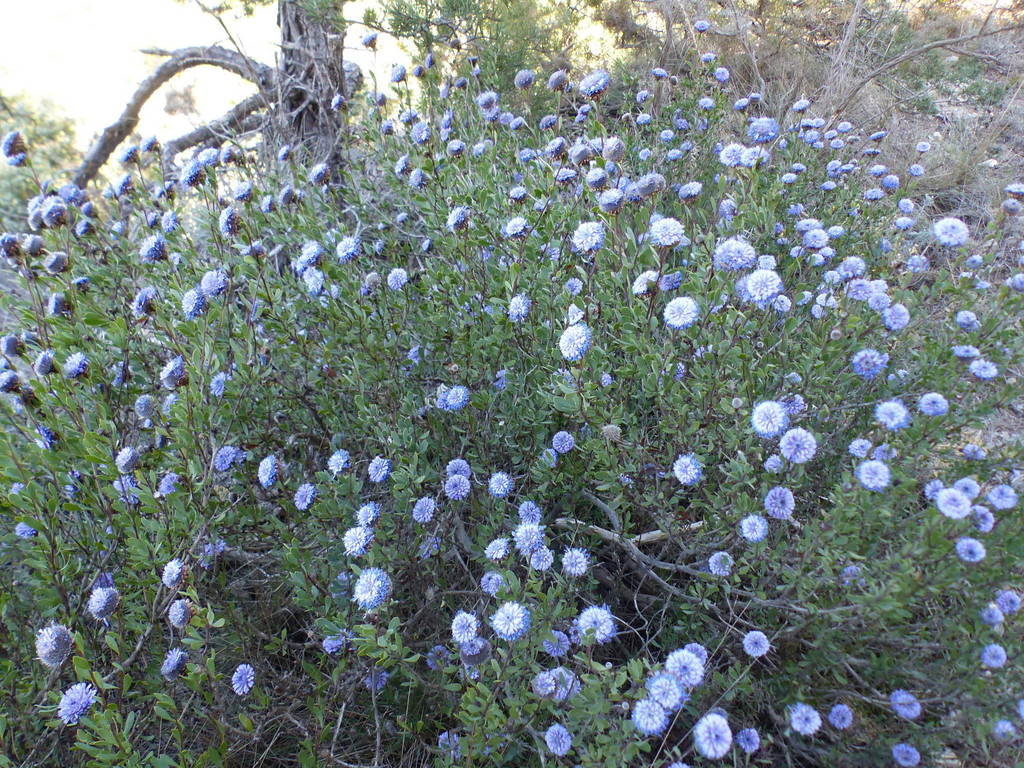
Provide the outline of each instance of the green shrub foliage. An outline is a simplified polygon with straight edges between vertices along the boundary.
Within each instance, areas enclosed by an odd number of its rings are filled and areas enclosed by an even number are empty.
[[[728,72],[706,54],[685,79],[655,68],[632,103],[606,110],[607,73],[517,74],[514,82],[492,82],[469,61],[396,73],[389,89],[349,108],[346,167],[329,169],[283,147],[271,167],[257,167],[244,147],[200,150],[175,180],[162,178],[154,141],[123,151],[123,174],[99,200],[73,188],[42,188],[29,205],[27,234],[3,234],[0,245],[26,288],[5,336],[0,617],[1,765],[173,766],[483,764],[595,766],[930,764],[947,748],[975,760],[1011,760],[1019,722],[1020,444],[985,440],[986,420],[1019,396],[1024,279],[1000,246],[1020,186],[990,223],[937,220],[914,188],[929,162],[927,145],[887,152],[883,135],[815,115],[813,105],[733,92]],[[31,147],[15,134],[3,146],[12,164],[31,164]]]

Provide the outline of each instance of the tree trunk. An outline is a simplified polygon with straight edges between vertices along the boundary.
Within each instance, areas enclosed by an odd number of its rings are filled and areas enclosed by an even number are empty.
[[[279,0],[278,21],[281,33],[281,47],[278,80],[279,96],[275,123],[280,136],[295,149],[301,147],[312,161],[325,162],[335,168],[340,161],[344,135],[343,110],[332,110],[332,101],[338,93],[350,98],[358,84],[353,85],[354,73],[347,73],[343,55],[344,30],[333,28],[331,18],[310,12],[301,0]]]

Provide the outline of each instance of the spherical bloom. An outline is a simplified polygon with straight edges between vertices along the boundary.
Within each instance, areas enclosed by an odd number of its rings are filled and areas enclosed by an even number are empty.
[[[1014,738],[1017,732],[1015,726],[1008,720],[1003,719],[994,723],[992,731],[995,738],[1000,741],[1008,741]]]
[[[739,237],[733,237],[718,243],[714,251],[713,262],[715,269],[736,271],[749,268],[756,262],[757,256],[755,249],[745,240]]]
[[[709,759],[722,759],[728,752],[732,743],[732,733],[725,716],[716,712],[711,712],[702,717],[693,728],[694,745],[696,752]]]
[[[812,707],[802,702],[799,702],[790,706],[788,712],[790,728],[804,736],[812,736],[821,726],[822,722],[820,714]]]
[[[264,458],[260,463],[258,469],[258,479],[261,485],[264,489],[268,489],[274,485],[278,479],[280,466],[278,460],[273,454]]]
[[[379,455],[373,458],[368,467],[368,477],[371,482],[376,483],[380,483],[387,479],[391,471],[391,461]]]
[[[1007,658],[1007,654],[1003,647],[997,644],[989,644],[984,647],[980,656],[982,664],[986,667],[992,669],[1000,668],[1006,664]]]
[[[674,675],[685,688],[695,688],[703,682],[705,670],[703,660],[691,650],[687,648],[674,650],[666,659],[665,668],[670,674]]]
[[[910,414],[906,407],[898,400],[893,400],[880,403],[875,407],[875,418],[885,428],[893,431],[905,428],[910,425]]]
[[[98,697],[98,692],[95,686],[89,683],[81,682],[72,686],[63,692],[57,708],[57,716],[67,725],[76,725],[79,720],[91,707]]]
[[[492,597],[496,595],[499,590],[505,585],[505,579],[499,572],[491,571],[482,576],[480,582],[481,590]]]
[[[162,571],[161,580],[164,586],[169,589],[173,589],[177,588],[186,574],[187,570],[183,562],[180,559],[176,558],[167,562]]]
[[[380,568],[372,567],[364,570],[359,576],[354,586],[352,596],[362,610],[371,611],[381,606],[390,596],[392,588],[390,577]]]
[[[941,245],[949,247],[959,247],[964,245],[969,239],[969,230],[966,224],[961,220],[954,218],[944,218],[933,224],[933,230],[936,240]]]
[[[76,379],[87,375],[89,371],[89,361],[83,353],[77,352],[70,354],[65,362],[63,370],[65,377],[72,379]]]
[[[720,551],[712,554],[708,562],[708,569],[714,575],[722,577],[730,575],[734,563],[733,558],[726,552]]]
[[[649,698],[655,701],[668,711],[675,712],[689,699],[678,680],[672,675],[668,673],[658,673],[648,678],[646,685]]]
[[[986,500],[997,510],[1009,510],[1016,506],[1018,502],[1018,496],[1015,490],[1010,486],[1003,483],[992,488],[986,496]]]
[[[758,269],[749,274],[743,284],[745,292],[751,301],[761,307],[766,306],[782,293],[784,287],[781,278],[775,271],[768,269]]]
[[[1021,599],[1016,593],[1011,590],[1003,590],[996,596],[996,604],[1003,613],[1008,615],[1016,613],[1020,608],[1022,603]]]
[[[244,663],[237,666],[231,678],[231,685],[235,694],[241,696],[248,694],[253,688],[255,681],[255,670],[250,664]]]
[[[512,479],[507,473],[501,472],[496,472],[490,478],[488,484],[489,493],[496,498],[504,498],[510,493],[513,487],[513,483]]]
[[[491,541],[485,549],[484,554],[489,560],[496,561],[500,560],[507,556],[509,551],[509,540],[506,538],[498,538]]]
[[[788,413],[782,404],[775,401],[765,401],[756,405],[752,410],[751,421],[754,431],[760,436],[766,438],[775,437],[788,427],[789,419]]]
[[[39,630],[36,636],[36,656],[46,666],[52,668],[58,667],[64,663],[73,650],[74,642],[69,630],[65,626],[54,624]]]
[[[658,735],[662,733],[668,725],[669,721],[668,713],[658,702],[650,698],[646,698],[634,703],[631,716],[632,721],[638,731],[647,736]]]
[[[452,624],[452,637],[455,642],[460,645],[467,643],[478,636],[479,630],[479,621],[474,615],[460,610],[453,619]]]
[[[649,233],[649,239],[656,247],[670,248],[676,246],[686,238],[683,226],[677,219],[666,217],[658,220],[651,225]]]
[[[346,530],[342,539],[346,555],[353,557],[360,557],[366,553],[375,536],[374,530],[369,527],[360,525]]]
[[[312,484],[306,483],[299,486],[294,495],[294,501],[296,508],[302,511],[308,510],[316,500],[317,494],[316,487]]]
[[[508,317],[513,322],[520,322],[526,318],[531,308],[531,300],[525,294],[519,294],[511,299],[508,310]]]
[[[857,352],[851,360],[854,371],[865,379],[870,379],[874,378],[882,372],[888,364],[888,354],[879,352],[871,348],[867,348]]]
[[[736,744],[747,754],[751,754],[759,749],[760,743],[760,737],[756,729],[748,728],[738,732],[735,737]]]
[[[793,494],[789,489],[782,486],[778,486],[771,489],[766,495],[764,501],[764,507],[767,513],[772,517],[778,519],[787,519],[791,517],[795,509],[795,502]]]
[[[389,273],[387,277],[387,285],[392,290],[399,290],[405,286],[408,282],[408,274],[406,270],[401,268],[394,268]]]
[[[815,456],[817,448],[817,441],[810,432],[802,428],[797,427],[789,430],[782,436],[779,446],[779,451],[784,458],[793,463],[805,463]]]
[[[913,720],[920,716],[922,708],[920,704],[914,695],[902,689],[896,689],[890,695],[890,703],[895,713],[899,716],[909,720]]]
[[[187,653],[182,648],[172,648],[166,655],[161,667],[161,674],[166,680],[171,681],[175,680],[185,669],[188,659]]]
[[[948,413],[949,404],[945,397],[938,393],[932,392],[924,395],[919,399],[918,406],[921,413],[927,416],[940,416]]]
[[[971,374],[980,380],[989,380],[995,378],[998,374],[998,367],[992,362],[979,358],[971,362],[968,367]]]
[[[758,515],[749,515],[742,520],[739,525],[740,535],[745,539],[751,542],[758,542],[763,540],[766,536],[768,532],[768,525],[766,520],[762,517]]]
[[[891,483],[891,472],[887,465],[881,461],[872,459],[864,462],[859,465],[856,471],[856,475],[863,487],[870,491],[881,492]]]
[[[181,629],[187,626],[193,615],[193,606],[190,600],[186,599],[178,599],[171,603],[167,611],[168,621],[176,628]]]
[[[568,576],[578,578],[586,575],[589,565],[589,555],[585,550],[578,548],[567,548],[563,554],[562,561],[563,573]]]
[[[702,474],[702,468],[700,462],[694,454],[690,453],[686,454],[680,454],[673,463],[673,472],[681,484],[685,486],[693,485],[700,481]]]
[[[986,550],[983,544],[974,538],[964,537],[957,541],[955,548],[957,554],[962,561],[968,563],[977,563],[984,559],[986,555]]]
[[[592,341],[592,333],[589,327],[583,323],[577,323],[568,327],[561,335],[559,342],[559,347],[562,355],[567,361],[572,362],[580,360],[589,349]]]
[[[499,638],[508,642],[513,642],[521,638],[530,627],[531,619],[529,611],[521,604],[509,601],[502,604],[490,618],[490,624],[495,633]]]
[[[87,605],[88,612],[95,618],[102,621],[108,620],[116,609],[120,601],[120,594],[116,587],[110,587],[97,587],[92,590]]]
[[[330,457],[327,463],[328,470],[335,476],[342,473],[350,467],[350,456],[347,450],[338,450]]]
[[[450,412],[457,412],[467,405],[470,397],[468,388],[461,385],[457,385],[444,391],[437,399],[437,407],[442,410]]]
[[[832,726],[840,730],[844,730],[850,727],[853,721],[853,713],[849,706],[842,704],[836,704],[829,713],[828,719]]]
[[[597,99],[606,92],[610,84],[610,75],[605,70],[597,70],[582,78],[578,85],[578,91],[585,97],[591,99]]]
[[[749,632],[744,636],[743,643],[743,648],[748,655],[755,658],[765,655],[771,648],[770,643],[766,635],[762,631],[754,630]]]
[[[700,311],[696,301],[688,296],[673,298],[666,306],[664,312],[664,318],[666,325],[673,329],[682,329],[691,326],[699,317]]]
[[[920,754],[918,750],[911,745],[904,743],[898,743],[892,747],[892,755],[895,762],[903,768],[912,768],[920,763]]]
[[[424,524],[432,520],[436,509],[436,503],[434,499],[429,497],[425,497],[418,499],[413,508],[412,517],[417,523]]]
[[[951,519],[962,519],[968,516],[971,512],[972,505],[969,497],[960,490],[956,488],[944,488],[936,494],[935,502],[938,509],[943,515]]]
[[[599,250],[603,245],[605,237],[605,230],[604,225],[600,222],[584,222],[578,226],[571,238],[573,247],[575,251],[583,253],[593,253]]]
[[[615,618],[607,606],[591,606],[582,610],[574,624],[581,637],[586,636],[592,629],[595,640],[600,644],[608,643],[615,638],[617,634],[615,623]]]

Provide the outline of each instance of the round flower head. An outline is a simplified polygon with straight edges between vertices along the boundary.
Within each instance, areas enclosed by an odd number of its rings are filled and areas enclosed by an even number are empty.
[[[455,642],[460,645],[467,643],[477,637],[479,632],[479,621],[474,615],[460,610],[455,616],[452,622],[452,637]]]
[[[982,561],[986,556],[986,550],[983,544],[978,540],[968,537],[963,537],[958,540],[955,546],[955,550],[958,556],[963,562],[972,564]]]
[[[736,744],[747,754],[751,754],[756,751],[760,746],[760,737],[756,729],[748,728],[738,732],[735,737]]]
[[[913,720],[920,716],[922,709],[920,704],[914,695],[902,689],[895,689],[890,696],[890,703],[895,713],[899,716],[909,720]]]
[[[376,483],[380,483],[387,479],[391,471],[391,461],[379,455],[373,458],[368,467],[368,477],[371,482]]]
[[[790,728],[804,736],[811,736],[822,726],[822,720],[820,715],[813,707],[801,702],[791,706],[788,711]]]
[[[366,568],[359,576],[354,586],[352,596],[362,610],[371,611],[381,606],[390,596],[392,587],[390,577],[380,568]]]
[[[1003,647],[997,644],[990,644],[985,646],[981,652],[980,658],[983,665],[990,669],[995,669],[1003,667],[1007,661],[1007,654]]]
[[[788,427],[789,421],[788,413],[783,405],[775,401],[766,401],[756,405],[752,411],[751,420],[753,429],[760,437],[768,438],[778,436]]]
[[[417,523],[424,524],[430,522],[434,516],[436,508],[436,503],[434,499],[429,497],[424,497],[417,500],[413,508],[412,517]]]
[[[566,755],[571,748],[572,742],[572,734],[563,726],[559,724],[554,724],[548,728],[545,734],[545,742],[549,750],[555,755],[560,757]]]
[[[706,758],[715,760],[723,758],[728,752],[732,744],[732,733],[727,720],[723,715],[716,712],[711,712],[702,717],[693,727],[694,747],[697,752]]]
[[[520,604],[515,602],[504,602],[490,618],[490,624],[496,635],[501,639],[508,642],[513,642],[519,639],[526,633],[530,626],[531,618],[528,610]]]
[[[87,609],[92,616],[97,619],[103,621],[107,620],[113,613],[116,609],[120,601],[120,594],[116,587],[98,587],[94,588],[90,595],[87,605]]]
[[[949,247],[959,247],[964,245],[969,239],[969,230],[966,224],[961,220],[954,218],[944,218],[933,224],[933,231],[937,242],[941,245]]]
[[[920,412],[926,416],[932,417],[944,415],[948,412],[949,406],[948,402],[945,397],[938,393],[932,392],[924,395],[919,399],[918,406]]]
[[[589,99],[598,99],[606,92],[610,84],[610,75],[605,70],[597,70],[583,77],[578,85],[578,90],[580,94]]]
[[[492,475],[488,483],[488,489],[490,494],[496,498],[504,498],[510,493],[513,487],[513,483],[512,479],[507,473],[501,472],[497,472]]]
[[[1008,510],[1014,508],[1018,502],[1018,496],[1015,490],[1010,486],[1003,483],[992,488],[986,496],[986,499],[991,506],[998,510]]]
[[[962,519],[968,516],[971,512],[972,506],[970,498],[960,490],[955,488],[944,488],[937,493],[935,499],[935,503],[938,510],[945,516],[951,519]]]
[[[255,672],[253,667],[248,664],[244,663],[237,666],[231,678],[231,685],[235,694],[241,696],[248,694],[253,688],[255,680]]]
[[[685,239],[685,231],[682,224],[677,219],[665,217],[658,220],[651,225],[649,233],[650,241],[656,246],[660,248],[671,248],[677,245]]]
[[[736,271],[749,268],[757,261],[757,255],[755,249],[745,240],[739,237],[733,237],[719,243],[714,250],[713,263],[716,270]]]
[[[508,316],[511,321],[518,323],[525,319],[529,313],[531,306],[531,300],[525,294],[519,294],[511,299],[508,309]]]
[[[684,648],[673,651],[666,659],[665,668],[669,673],[676,677],[685,688],[695,688],[703,682],[705,672],[704,661],[691,650]]]
[[[569,453],[575,446],[575,440],[572,434],[566,431],[559,431],[552,437],[552,446],[554,450],[561,454]]]
[[[579,361],[590,348],[592,337],[592,332],[586,324],[578,323],[568,327],[561,335],[559,342],[559,347],[564,359],[570,362]]]
[[[264,458],[260,463],[258,469],[258,479],[261,485],[264,489],[268,489],[275,484],[278,478],[280,465],[277,459],[273,454]]]
[[[188,656],[186,652],[180,648],[174,648],[169,650],[161,666],[161,674],[166,680],[171,681],[175,680],[184,670],[187,664]]]
[[[55,668],[61,666],[71,654],[74,644],[73,639],[69,631],[65,626],[55,624],[43,628],[36,634],[36,656],[46,667]]]
[[[57,708],[57,716],[67,725],[76,725],[79,720],[91,707],[98,697],[98,690],[90,683],[80,682],[72,686],[63,692]]]
[[[685,486],[690,486],[699,482],[702,476],[702,468],[700,462],[693,453],[687,454],[680,454],[673,463],[673,472],[681,484]]]
[[[764,633],[757,630],[749,631],[744,637],[743,644],[744,651],[751,657],[758,658],[769,652],[771,646],[767,637]]]
[[[865,489],[871,491],[881,492],[891,484],[891,472],[888,466],[881,461],[872,459],[864,462],[857,467],[856,474],[857,478]]]
[[[840,730],[844,730],[850,727],[853,721],[853,713],[849,706],[842,704],[837,704],[829,711],[828,719],[831,725]]]
[[[895,762],[903,768],[912,768],[920,763],[920,754],[918,750],[911,745],[904,743],[898,743],[892,747],[892,755]]]
[[[562,563],[563,571],[567,576],[578,578],[586,575],[589,565],[589,555],[585,550],[578,548],[567,548],[563,554]]]
[[[790,518],[795,510],[795,500],[792,491],[782,486],[777,486],[768,491],[764,500],[764,506],[765,510],[771,517],[782,520]]]
[[[603,246],[605,237],[605,230],[604,225],[600,222],[584,222],[577,227],[571,239],[574,250],[585,254],[594,253],[599,250]]]
[[[609,642],[615,638],[617,634],[615,623],[615,618],[607,606],[592,606],[584,609],[576,620],[575,626],[581,637],[586,636],[592,631],[595,639],[600,645]]]
[[[784,458],[793,463],[805,463],[815,456],[817,448],[817,442],[813,435],[805,429],[797,427],[789,430],[782,436],[779,446],[779,451]]]
[[[666,306],[664,312],[664,318],[666,325],[673,329],[682,329],[691,326],[699,318],[700,310],[695,300],[686,296],[673,298]]]
[[[342,473],[348,469],[350,465],[350,456],[348,452],[344,450],[337,450],[329,459],[327,465],[329,471],[335,476]]]
[[[672,712],[676,711],[689,699],[678,680],[672,675],[668,673],[658,673],[648,678],[646,685],[649,698],[657,702],[666,710]]]
[[[307,483],[300,486],[296,491],[294,497],[294,501],[296,508],[302,511],[308,510],[317,498],[317,492],[314,485]]]
[[[631,716],[632,722],[639,732],[647,736],[659,735],[667,728],[669,721],[668,714],[661,704],[651,698],[646,698],[634,703]]]
[[[734,562],[732,557],[727,552],[721,551],[711,555],[708,562],[708,570],[714,575],[722,577],[730,575]]]
[[[456,500],[460,500],[466,498],[469,494],[471,489],[470,482],[464,475],[452,475],[446,481],[444,487],[445,494],[449,499]]]
[[[906,407],[898,400],[890,400],[878,404],[875,409],[875,418],[885,428],[893,431],[905,428],[910,425],[910,414]]]
[[[870,379],[874,378],[884,370],[888,363],[888,355],[877,351],[871,348],[867,348],[857,352],[852,359],[852,367],[856,373],[866,379]]]
[[[749,515],[742,520],[739,525],[740,535],[748,541],[755,542],[762,541],[766,536],[768,532],[768,525],[766,519],[758,515]]]

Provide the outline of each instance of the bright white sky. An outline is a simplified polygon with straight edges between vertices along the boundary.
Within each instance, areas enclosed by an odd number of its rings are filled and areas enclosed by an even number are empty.
[[[78,144],[85,149],[102,129],[117,119],[136,86],[162,59],[141,54],[140,50],[150,48],[170,49],[194,45],[231,44],[217,20],[201,11],[194,3],[169,0],[46,0],[44,13],[36,3],[23,0],[0,0],[6,33],[0,49],[0,91],[29,94],[37,99],[47,99],[78,123]],[[223,113],[252,90],[239,78],[209,66],[190,69],[163,87],[144,108],[138,133],[171,139]],[[278,37],[275,6],[259,8],[251,18],[228,15],[224,20],[245,53],[273,65]],[[167,91],[192,84],[198,116],[169,115],[164,112]],[[377,55],[378,71],[390,71],[390,65],[402,57],[393,47],[389,55],[386,49]],[[368,70],[372,59],[366,51],[347,51],[345,55]],[[346,3],[346,16],[359,19],[366,3]],[[363,30],[355,28],[347,43],[357,46]]]

